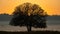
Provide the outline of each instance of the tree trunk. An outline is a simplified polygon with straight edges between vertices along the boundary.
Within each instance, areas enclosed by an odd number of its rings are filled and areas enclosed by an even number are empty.
[[[30,32],[31,30],[31,26],[28,25],[27,27],[27,31]]]

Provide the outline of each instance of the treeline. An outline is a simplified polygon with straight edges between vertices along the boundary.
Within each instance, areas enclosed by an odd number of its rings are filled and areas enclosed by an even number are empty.
[[[0,14],[0,21],[7,21],[11,19],[13,17],[8,14]]]

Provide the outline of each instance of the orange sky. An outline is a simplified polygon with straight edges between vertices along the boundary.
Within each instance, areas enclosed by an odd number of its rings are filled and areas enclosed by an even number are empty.
[[[12,14],[13,10],[14,12],[15,7],[23,3],[30,2],[31,3],[40,5],[42,8],[43,9],[50,15],[60,15],[60,0],[0,0],[0,14],[5,13]]]

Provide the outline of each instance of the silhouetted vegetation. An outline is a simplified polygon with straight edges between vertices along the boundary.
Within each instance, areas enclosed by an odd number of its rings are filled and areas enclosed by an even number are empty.
[[[31,28],[32,26],[38,28],[36,27],[41,28],[45,28],[46,26],[46,19],[47,13],[45,12],[44,11],[40,6],[39,8],[39,5],[28,3],[24,3],[24,4],[17,6],[14,12],[13,13],[13,17],[10,23],[10,25],[19,26],[27,26],[28,31],[31,31]]]
[[[8,21],[13,17],[11,16],[8,14],[3,13],[5,14],[0,14],[0,21]]]
[[[28,31],[22,32],[17,32],[19,31],[14,32],[2,31],[0,31],[0,34],[60,34],[60,32],[58,31],[36,31],[26,32]]]

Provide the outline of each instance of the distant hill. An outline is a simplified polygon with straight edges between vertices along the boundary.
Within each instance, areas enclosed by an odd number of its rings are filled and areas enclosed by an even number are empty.
[[[0,21],[10,21],[11,20],[13,16],[11,16],[7,14],[0,14]],[[60,20],[60,16],[49,16],[48,15],[47,20]]]
[[[7,21],[11,20],[12,16],[11,16],[7,14],[0,14],[0,21]]]
[[[47,20],[60,20],[60,16],[49,16],[48,15]]]

